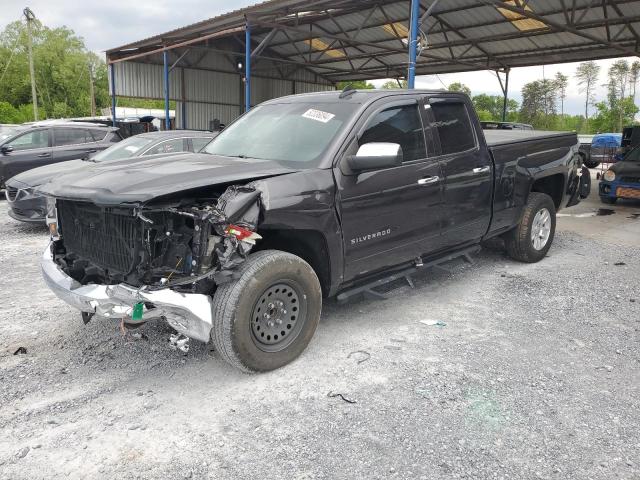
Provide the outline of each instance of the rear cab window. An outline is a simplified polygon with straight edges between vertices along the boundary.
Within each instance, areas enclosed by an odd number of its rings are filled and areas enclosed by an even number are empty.
[[[466,104],[462,101],[458,99],[440,98],[430,98],[427,107],[431,112],[432,116],[431,122],[431,126],[440,142],[440,151],[441,155],[446,155],[464,152],[478,147],[474,128]]]

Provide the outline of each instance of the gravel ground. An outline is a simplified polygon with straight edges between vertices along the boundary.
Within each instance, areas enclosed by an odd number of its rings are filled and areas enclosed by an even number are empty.
[[[167,347],[170,329],[158,322],[141,327],[139,338],[123,337],[114,321],[95,319],[84,327],[77,312],[52,296],[39,277],[38,259],[48,239],[43,228],[23,225],[7,218],[5,201],[0,206],[0,479],[75,478],[231,478],[236,479],[387,478],[640,479],[640,333],[640,245],[615,245],[581,236],[569,230],[560,231],[548,258],[536,265],[522,265],[506,259],[498,243],[491,244],[477,256],[475,264],[453,263],[449,272],[429,270],[416,278],[416,288],[401,287],[387,301],[359,300],[342,306],[326,301],[320,326],[308,350],[292,365],[263,375],[244,375],[216,359],[207,346],[193,342],[187,357]],[[22,346],[27,354],[12,354]]]

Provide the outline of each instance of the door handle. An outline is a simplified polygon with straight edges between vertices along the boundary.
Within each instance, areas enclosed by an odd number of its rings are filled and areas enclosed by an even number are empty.
[[[490,166],[484,166],[482,167],[478,167],[473,169],[473,173],[479,174],[480,173],[485,173],[490,171]]]
[[[52,154],[48,153],[40,153],[42,154],[38,154],[37,157],[48,157]]]
[[[86,153],[93,153],[97,152],[97,149],[90,149],[86,151],[88,152]]]
[[[427,185],[434,184],[439,182],[439,176],[432,176],[424,178],[418,180],[418,185]]]

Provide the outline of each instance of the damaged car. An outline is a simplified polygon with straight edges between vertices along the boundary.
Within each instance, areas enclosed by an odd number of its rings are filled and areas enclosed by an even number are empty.
[[[585,180],[576,134],[527,131],[483,131],[467,95],[435,91],[359,91],[348,89],[344,91],[296,95],[265,102],[239,118],[200,153],[154,158],[141,164],[91,165],[81,173],[65,175],[39,187],[47,199],[47,219],[52,241],[41,257],[45,282],[59,297],[82,312],[85,323],[95,316],[119,321],[131,328],[161,318],[179,332],[170,339],[176,347],[187,350],[189,339],[212,343],[219,357],[245,371],[269,371],[297,359],[309,343],[319,323],[323,296],[344,300],[361,293],[376,295],[375,287],[419,269],[473,253],[486,238],[503,236],[509,255],[522,262],[536,262],[544,258],[552,244],[557,210],[579,203]]]

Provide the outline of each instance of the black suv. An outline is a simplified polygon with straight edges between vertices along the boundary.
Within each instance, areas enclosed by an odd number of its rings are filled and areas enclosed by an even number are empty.
[[[98,124],[73,122],[52,121],[21,125],[9,128],[0,132],[0,189],[4,188],[6,180],[22,172],[41,166],[68,160],[84,158],[94,153],[105,149],[122,139],[116,128]]]

